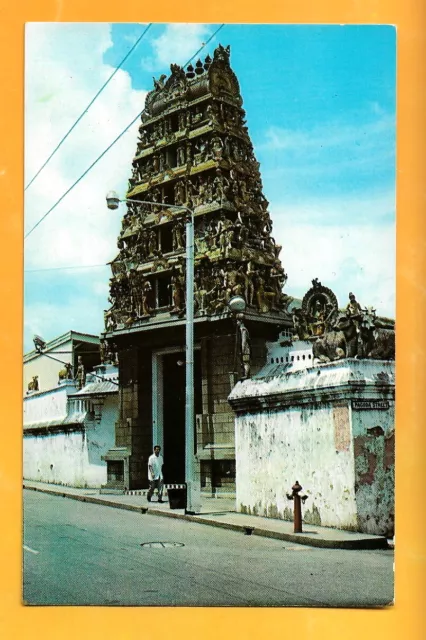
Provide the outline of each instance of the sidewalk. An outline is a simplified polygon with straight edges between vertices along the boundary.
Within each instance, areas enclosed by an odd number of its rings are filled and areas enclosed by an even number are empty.
[[[143,514],[182,519],[193,522],[242,532],[247,535],[255,535],[279,539],[295,543],[324,548],[357,549],[388,549],[388,543],[385,537],[378,536],[304,524],[302,533],[293,533],[293,523],[282,520],[242,514],[236,512],[235,500],[231,498],[202,496],[202,505],[200,514],[194,515],[186,515],[184,509],[170,509],[168,502],[159,505],[154,499],[151,503],[147,502],[145,492],[134,492],[138,495],[108,494],[101,494],[99,489],[83,489],[24,480],[23,488],[86,502],[134,511]]]

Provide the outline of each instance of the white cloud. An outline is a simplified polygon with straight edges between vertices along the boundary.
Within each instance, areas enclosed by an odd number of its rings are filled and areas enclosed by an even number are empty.
[[[395,227],[392,221],[377,225],[376,213],[380,217],[380,207],[388,208],[390,194],[357,200],[345,199],[338,200],[318,199],[313,203],[308,201],[293,207],[290,205],[271,207],[271,214],[274,221],[274,235],[278,243],[282,245],[281,259],[289,275],[286,290],[287,294],[301,298],[311,286],[312,279],[316,277],[335,292],[342,307],[346,303],[349,291],[353,291],[364,306],[374,306],[380,315],[395,317]],[[328,224],[321,223],[328,218],[332,222]]]
[[[28,24],[26,34],[25,155],[27,184],[114,69],[103,63],[103,54],[112,45],[109,24]],[[30,235],[25,241],[25,270],[77,265],[99,264],[110,261],[117,252],[116,243],[123,211],[111,212],[106,208],[105,193],[112,188],[124,196],[136,146],[138,120],[134,125]],[[132,90],[130,75],[120,69],[113,79],[26,193],[25,220],[26,233],[35,224],[143,108],[146,92]],[[48,304],[32,305],[26,308],[26,331],[53,337],[70,328],[84,329],[86,324],[102,329],[102,309],[106,306],[94,296],[92,307],[89,299],[84,304],[60,302],[64,295]],[[106,297],[109,274],[102,269],[100,273],[87,271],[82,286]],[[32,300],[38,296],[32,276]],[[40,298],[43,291],[43,279],[40,278]],[[61,277],[58,271],[58,291],[61,285]]]
[[[386,175],[387,182],[392,180],[395,158],[395,117],[390,114],[378,114],[370,109],[360,113],[345,114],[346,121],[336,120],[325,122],[309,128],[291,129],[276,127],[268,127],[254,148],[264,166],[263,175],[265,182],[279,183],[286,192],[293,194],[312,185],[331,192],[338,184],[340,187],[357,185],[362,180],[370,182],[379,175]]]
[[[209,37],[213,30],[210,25],[189,23],[176,23],[166,25],[161,35],[150,41],[154,54],[151,58],[144,59],[142,63],[143,68],[152,71],[160,69],[168,69],[172,62],[183,65],[187,62]]]
[[[288,199],[284,202],[271,203],[271,210],[275,223],[284,225],[287,230],[292,225],[304,223],[316,224],[320,227],[340,224],[344,230],[347,225],[358,226],[365,224],[374,224],[376,227],[385,221],[393,222],[395,218],[395,195],[394,188],[373,193],[369,192],[362,192],[356,195],[350,194],[345,195],[316,197],[306,196],[303,192],[299,193],[297,198]]]
[[[30,24],[27,30],[26,55],[26,183],[29,181],[112,72],[112,68],[102,62],[102,55],[111,45],[109,24]],[[113,256],[121,217],[120,213],[112,214],[105,208],[105,193],[112,188],[124,195],[135,149],[138,121],[133,126],[31,234],[25,242],[27,269],[97,263],[110,260]],[[132,90],[129,74],[120,70],[26,193],[25,225],[27,232],[35,224],[143,108],[146,92]]]
[[[270,127],[265,134],[265,142],[257,147],[270,150],[277,149],[284,149],[294,151],[303,156],[310,151],[323,148],[344,147],[348,145],[361,145],[365,148],[375,148],[378,138],[385,136],[394,135],[395,120],[394,116],[375,112],[376,119],[368,121],[361,120],[356,124],[348,124],[337,121],[315,126],[309,130],[303,129],[298,130],[275,127]]]
[[[50,302],[39,302],[31,305],[26,312],[24,322],[24,352],[28,352],[33,349],[32,335],[40,335],[48,341],[71,330],[89,333],[98,334],[102,329],[103,321],[101,304],[95,304],[88,298],[80,299],[73,296],[59,304],[54,299]]]

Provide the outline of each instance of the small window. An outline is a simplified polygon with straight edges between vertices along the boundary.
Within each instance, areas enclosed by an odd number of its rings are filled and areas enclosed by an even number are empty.
[[[171,306],[172,300],[171,296],[170,277],[159,277],[156,282],[157,290],[157,306],[160,308],[167,307]]]
[[[172,229],[170,225],[165,225],[160,228],[160,245],[162,253],[168,253],[173,250],[172,233]]]
[[[168,148],[166,151],[166,162],[170,168],[176,167],[177,162],[177,158],[176,149],[172,148]]]
[[[170,117],[170,128],[172,132],[175,132],[179,130],[179,126],[178,115],[176,114],[172,114]]]
[[[110,483],[120,483],[124,482],[124,461],[107,461],[107,481]]]

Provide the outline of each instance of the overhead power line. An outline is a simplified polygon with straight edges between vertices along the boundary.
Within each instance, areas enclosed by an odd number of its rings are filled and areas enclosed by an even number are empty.
[[[81,175],[54,204],[39,220],[28,232],[24,237],[25,240],[56,207],[87,174],[97,163],[115,144],[130,128],[140,117],[143,112],[142,109],[136,116],[116,138]],[[193,55],[182,67],[186,67],[200,52],[217,34],[223,27],[224,23],[218,27],[218,28],[210,37]]]
[[[24,189],[26,191],[46,166],[70,134],[87,112],[121,67],[138,45],[153,23],[149,23],[141,35],[134,44],[120,63],[99,90],[71,127],[63,137],[55,148]]]
[[[24,273],[31,273],[49,271],[68,270],[81,269],[96,268],[105,267],[109,267],[109,264],[103,263],[104,264],[89,265],[85,265],[58,267],[42,268],[36,269],[24,270]]]

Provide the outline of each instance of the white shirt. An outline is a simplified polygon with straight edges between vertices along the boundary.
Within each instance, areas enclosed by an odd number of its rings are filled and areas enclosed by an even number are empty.
[[[148,476],[149,480],[163,479],[162,469],[163,463],[163,458],[161,455],[157,456],[153,453],[148,460]],[[153,472],[151,474],[151,467]]]

